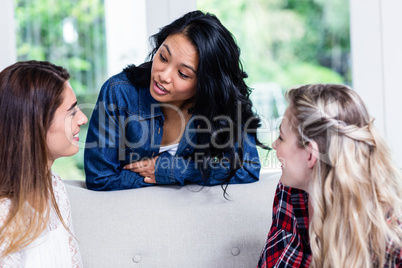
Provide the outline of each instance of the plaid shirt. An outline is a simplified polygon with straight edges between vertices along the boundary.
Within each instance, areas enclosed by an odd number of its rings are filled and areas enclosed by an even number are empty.
[[[389,241],[386,250],[386,256],[385,260],[386,262],[384,266],[384,268],[402,268],[402,248],[400,249],[393,247],[394,246],[392,241],[393,240]],[[378,266],[378,261],[375,261],[373,266],[375,267]],[[402,222],[398,222],[399,224],[399,226],[402,230]]]
[[[308,227],[308,197],[307,193],[301,190],[289,188],[279,183],[276,190],[273,208],[273,219],[271,228],[269,232],[267,242],[262,252],[257,268],[269,268],[273,267],[277,268],[294,267],[308,267],[311,261],[311,250],[309,246]],[[402,249],[394,249],[392,246],[392,240],[387,247],[385,268],[402,268]],[[378,262],[374,262],[374,267],[378,266]],[[400,225],[402,229],[402,223]]]
[[[384,266],[384,268],[402,268],[402,249],[395,249],[395,250],[391,252],[390,249],[390,245],[388,245],[386,255],[386,262]],[[373,263],[378,265],[378,262],[375,262]],[[402,224],[401,227],[402,229]],[[375,265],[374,266],[375,268]]]
[[[308,267],[311,261],[311,250],[309,246],[308,229],[308,197],[307,193],[301,190],[291,188],[279,183],[276,190],[273,207],[273,219],[266,244],[263,250],[257,268],[269,268],[273,267],[277,268],[294,267]]]

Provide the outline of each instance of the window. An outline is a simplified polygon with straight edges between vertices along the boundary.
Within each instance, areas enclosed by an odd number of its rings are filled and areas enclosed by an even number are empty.
[[[15,0],[14,4],[15,10],[15,18],[17,29],[17,60],[46,60],[66,68],[71,74],[70,82],[77,96],[78,102],[83,111],[89,119],[100,88],[107,77],[105,22],[104,0],[77,0],[73,1],[53,0],[39,0],[35,1],[25,0]],[[83,167],[83,150],[81,149],[78,154],[72,157],[56,159],[53,169],[64,178],[84,178]],[[87,126],[82,126],[80,134],[80,138],[82,145],[85,141]]]
[[[235,37],[241,50],[243,67],[249,76],[246,81],[253,90],[251,96],[256,110],[262,119],[262,127],[258,133],[258,137],[264,143],[270,146],[277,137],[277,129],[286,108],[286,103],[283,96],[284,91],[293,85],[313,83],[336,83],[351,84],[350,42],[349,31],[349,5],[348,0],[236,0],[230,1],[208,0],[197,0],[197,7],[203,11],[215,14],[232,33]],[[278,168],[275,151],[268,153],[264,150],[259,150],[260,157],[264,168],[270,170]]]
[[[230,1],[208,0],[196,0],[197,8],[217,15],[222,22],[234,35],[242,52],[243,66],[249,77],[246,81],[253,90],[251,97],[257,112],[262,118],[262,127],[257,135],[264,144],[271,145],[276,138],[278,125],[286,107],[283,92],[292,85],[311,83],[339,83],[352,84],[351,71],[349,25],[349,0],[236,0]],[[160,1],[120,0],[116,1],[104,0],[74,0],[70,1],[52,0],[14,0],[17,31],[17,50],[18,60],[34,59],[51,61],[67,68],[71,74],[71,83],[83,110],[89,118],[99,90],[106,79],[128,64],[139,64],[144,60],[149,49],[147,46],[148,38],[157,28],[168,23],[186,11],[182,9],[193,9],[192,1],[180,4],[181,9],[174,5],[180,5],[174,1]],[[83,167],[83,150],[73,157],[57,159],[53,167],[63,178],[72,179],[84,178]],[[277,162],[274,150],[268,154],[264,149],[259,151],[264,168],[272,170],[276,168]],[[150,11],[163,21],[159,23],[146,17]],[[83,126],[80,137],[83,148],[87,130]]]

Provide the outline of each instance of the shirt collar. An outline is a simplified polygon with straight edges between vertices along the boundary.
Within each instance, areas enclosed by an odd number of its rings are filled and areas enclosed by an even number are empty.
[[[158,101],[155,100],[150,93],[150,92],[149,88],[140,88],[139,91],[139,115],[141,120],[146,120],[152,118],[159,117],[157,116],[162,116],[162,111]]]

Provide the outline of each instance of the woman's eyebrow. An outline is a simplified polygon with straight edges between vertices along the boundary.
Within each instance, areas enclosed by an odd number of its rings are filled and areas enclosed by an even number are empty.
[[[66,111],[71,111],[77,104],[77,100],[76,102]]]
[[[282,126],[282,122],[279,127],[280,134],[283,136]]]
[[[197,73],[195,69],[192,67],[188,65],[184,64],[181,65],[189,69],[195,73],[196,74]]]
[[[195,73],[197,73],[195,69],[193,67],[186,64],[183,64],[181,65],[191,70]],[[162,44],[166,49],[169,55],[171,56],[171,53],[169,48],[166,44]]]
[[[169,47],[165,44],[163,44],[163,45],[166,49],[169,55],[171,56],[171,53]]]

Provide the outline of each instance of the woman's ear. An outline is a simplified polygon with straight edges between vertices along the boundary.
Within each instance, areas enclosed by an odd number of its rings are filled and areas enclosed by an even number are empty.
[[[307,167],[311,169],[314,167],[317,161],[318,155],[319,157],[319,152],[317,143],[313,141],[310,141],[305,147],[308,155],[307,156]]]

